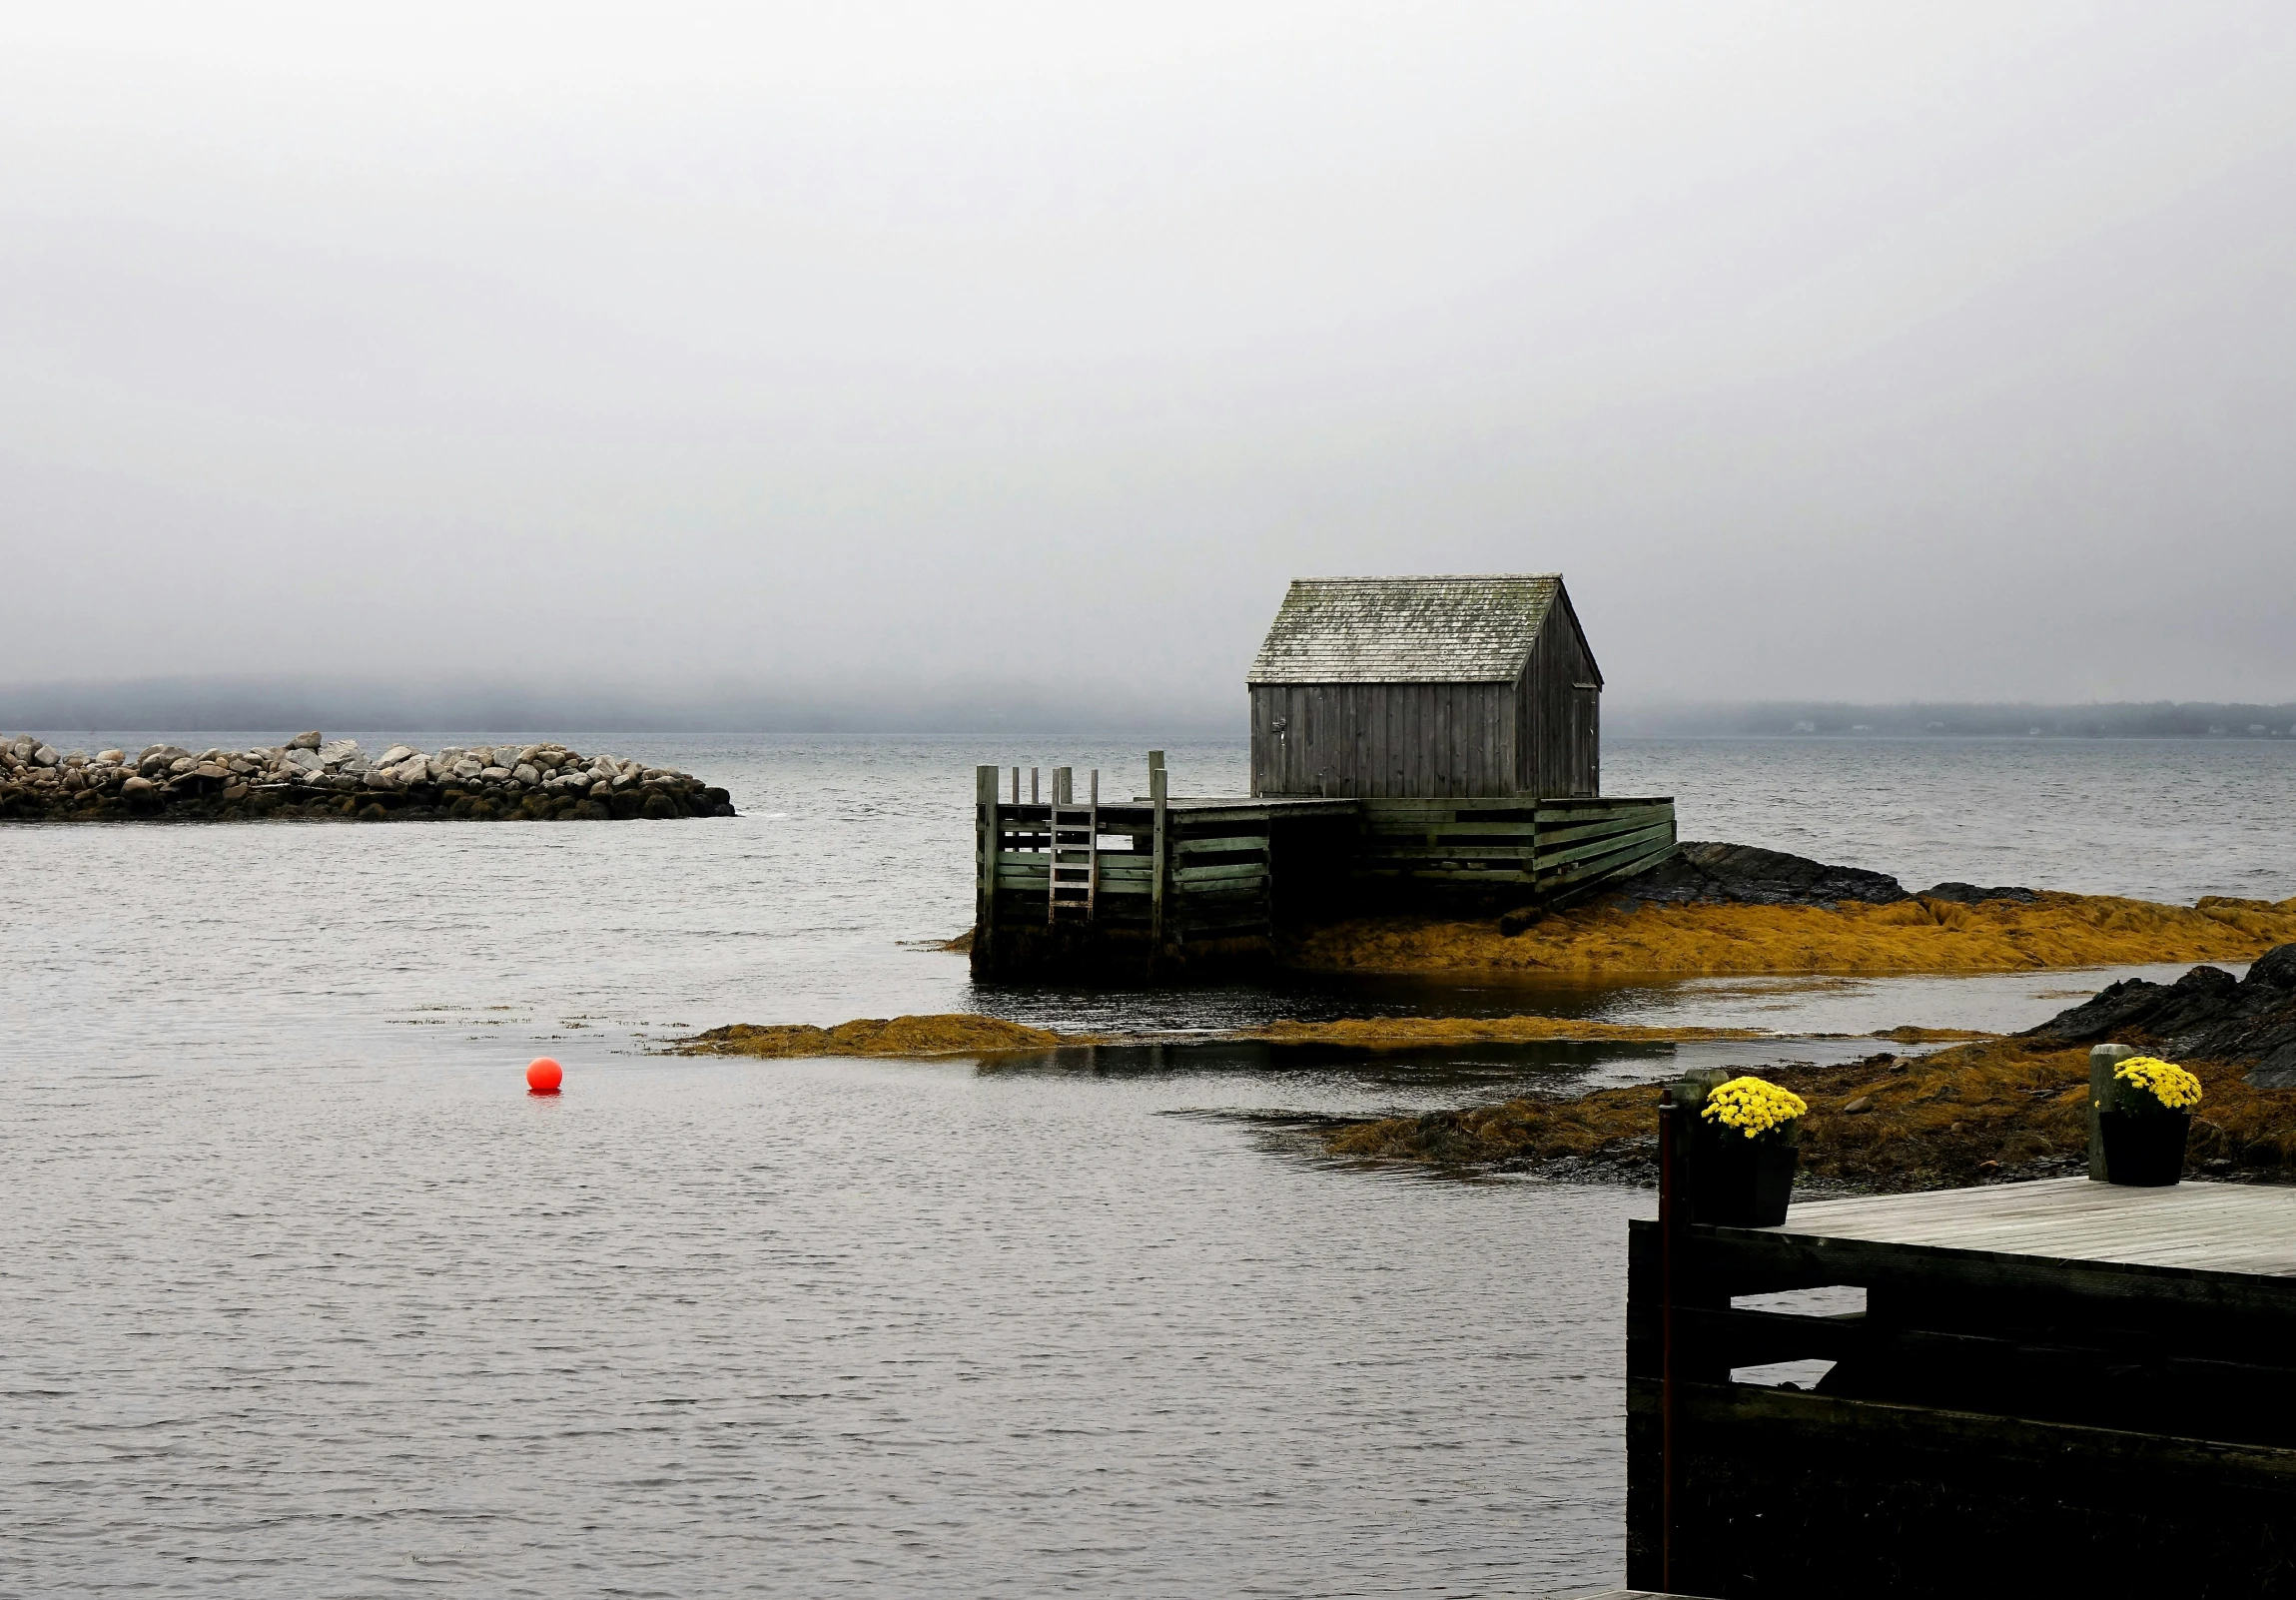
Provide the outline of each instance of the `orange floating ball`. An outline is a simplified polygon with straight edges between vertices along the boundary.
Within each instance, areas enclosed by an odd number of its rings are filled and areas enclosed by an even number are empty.
[[[553,1096],[560,1093],[563,1076],[561,1065],[549,1057],[541,1057],[533,1061],[526,1070],[526,1079],[530,1095]]]

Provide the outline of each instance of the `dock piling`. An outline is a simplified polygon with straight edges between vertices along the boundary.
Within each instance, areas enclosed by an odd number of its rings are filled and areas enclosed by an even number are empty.
[[[977,802],[979,819],[977,893],[975,936],[977,947],[993,945],[1002,824],[999,816],[998,769],[988,764],[977,767]],[[1017,767],[1015,781],[1017,801]],[[985,951],[984,959],[992,959]]]
[[[1675,1430],[1676,1414],[1674,1311],[1676,1299],[1676,1245],[1680,1216],[1677,1200],[1679,1162],[1676,1096],[1672,1087],[1662,1089],[1658,1106],[1660,1270],[1659,1309],[1661,1326],[1660,1377],[1661,1440],[1660,1445],[1661,1502],[1658,1536],[1662,1591],[1672,1592],[1676,1470]]]
[[[1149,966],[1152,975],[1160,961],[1164,943],[1168,864],[1168,809],[1167,774],[1161,763],[1161,752],[1150,752],[1149,795],[1151,808],[1150,917]]]
[[[2115,1069],[2119,1063],[2138,1054],[2132,1046],[2103,1043],[2092,1048],[2089,1058],[2089,1091],[2086,1117],[2087,1139],[2087,1176],[2092,1182],[2106,1182],[2106,1175],[2099,1117],[2100,1108],[2109,1098]]]

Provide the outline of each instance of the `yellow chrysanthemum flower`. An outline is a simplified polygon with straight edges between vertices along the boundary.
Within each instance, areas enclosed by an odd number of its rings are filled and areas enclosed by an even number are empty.
[[[1749,1075],[1727,1081],[1709,1092],[1701,1109],[1701,1117],[1742,1132],[1750,1140],[1804,1116],[1809,1108],[1800,1097],[1780,1087]]]
[[[2114,1077],[2147,1092],[2162,1106],[2171,1110],[2182,1110],[2197,1105],[2203,1097],[2203,1091],[2196,1077],[2184,1069],[2156,1058],[2139,1056],[2124,1060],[2115,1069]]]

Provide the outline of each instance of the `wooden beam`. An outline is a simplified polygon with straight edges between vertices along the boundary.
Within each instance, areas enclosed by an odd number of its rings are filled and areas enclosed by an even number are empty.
[[[1162,954],[1164,937],[1167,884],[1171,856],[1168,820],[1168,782],[1160,751],[1150,752],[1149,792],[1153,815],[1152,819],[1150,897],[1150,966],[1151,976]]]
[[[998,814],[999,769],[991,765],[977,766],[977,847],[976,950],[982,969],[987,970],[994,962],[996,905],[1000,860],[1000,836]]]

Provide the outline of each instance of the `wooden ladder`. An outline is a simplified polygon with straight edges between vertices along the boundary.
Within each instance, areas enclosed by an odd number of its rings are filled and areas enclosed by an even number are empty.
[[[1091,923],[1097,914],[1099,770],[1092,769],[1088,805],[1074,803],[1071,769],[1058,767],[1054,773],[1052,800],[1049,812],[1049,864],[1048,925],[1059,922],[1064,914]]]

